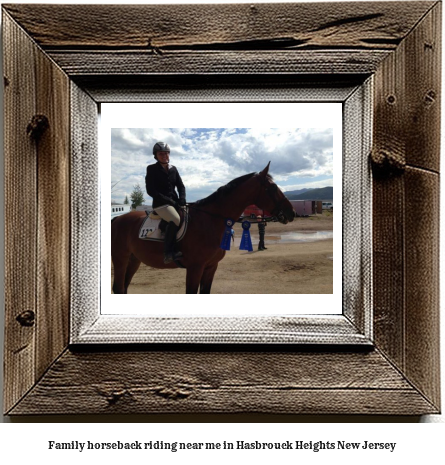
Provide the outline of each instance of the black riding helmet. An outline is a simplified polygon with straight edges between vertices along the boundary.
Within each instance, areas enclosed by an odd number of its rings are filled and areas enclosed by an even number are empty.
[[[163,142],[158,142],[154,145],[153,150],[153,154],[155,159],[157,159],[156,156],[157,152],[169,152],[170,154],[170,148],[168,144]]]

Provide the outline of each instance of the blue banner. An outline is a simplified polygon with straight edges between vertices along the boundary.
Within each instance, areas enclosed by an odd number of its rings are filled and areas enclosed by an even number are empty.
[[[232,234],[232,227],[234,223],[235,222],[231,219],[226,219],[225,222],[226,226],[222,240],[220,245],[221,249],[226,250],[230,250],[230,246]]]
[[[250,231],[249,230],[251,226],[250,222],[246,220],[242,223],[243,231],[242,237],[239,249],[244,250],[253,251],[253,249],[251,240]]]

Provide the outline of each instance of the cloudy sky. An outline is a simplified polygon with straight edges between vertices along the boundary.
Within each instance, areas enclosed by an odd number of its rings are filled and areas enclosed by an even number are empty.
[[[145,174],[146,166],[155,162],[152,153],[153,145],[158,141],[167,142],[171,147],[170,163],[177,167],[186,187],[188,201],[194,201],[208,196],[218,188],[233,179],[244,174],[261,170],[271,161],[270,171],[279,186],[285,191],[307,188],[333,186],[333,128],[209,128],[111,128],[111,169],[112,201],[123,202],[126,195],[130,196],[134,186],[138,183],[145,192]],[[151,198],[146,194],[146,203],[151,203]]]
[[[283,191],[329,186],[333,186],[334,163],[336,176],[341,176],[342,107],[340,103],[299,103],[295,102],[227,103],[160,103],[147,103],[102,104],[100,130],[101,190],[104,203],[108,203],[108,198],[121,204],[137,183],[144,190],[146,204],[151,204],[151,199],[145,192],[145,175],[147,165],[155,163],[152,153],[153,145],[158,141],[167,142],[171,148],[170,162],[177,167],[186,187],[188,201],[195,201],[210,195],[219,187],[237,177],[248,173],[260,171],[271,161],[270,172]]]

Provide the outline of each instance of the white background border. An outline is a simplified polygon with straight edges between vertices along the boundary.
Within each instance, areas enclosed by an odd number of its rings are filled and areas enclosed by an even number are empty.
[[[166,430],[172,438],[176,434],[182,438],[197,437],[216,440],[228,429],[232,434],[237,432],[262,431],[257,436],[265,439],[284,438],[288,437],[319,440],[331,438],[334,431],[339,438],[378,439],[389,441],[395,439],[401,441],[401,453],[368,455],[357,451],[347,457],[342,454],[317,454],[310,451],[303,455],[289,455],[287,460],[276,454],[271,457],[260,452],[253,456],[230,456],[230,460],[244,461],[250,457],[260,464],[278,460],[283,464],[295,464],[304,459],[312,464],[325,463],[329,460],[341,461],[342,465],[355,464],[362,460],[378,464],[415,463],[440,464],[443,459],[443,439],[445,435],[445,415],[423,415],[419,421],[426,423],[439,423],[441,425],[391,424],[395,422],[411,421],[416,422],[416,418],[408,419],[391,416],[379,417],[345,416],[289,417],[281,416],[281,420],[271,418],[277,423],[244,424],[242,417],[232,419],[237,424],[187,424],[173,423],[181,420],[171,417],[167,420],[158,417],[129,415],[124,418],[104,415],[99,417],[71,416],[46,417],[38,416],[12,421],[10,417],[2,416],[0,431],[1,456],[19,463],[43,462],[48,465],[64,463],[97,463],[99,458],[110,463],[116,463],[128,458],[127,454],[117,455],[113,452],[107,455],[97,454],[88,458],[80,455],[77,451],[67,454],[50,454],[46,448],[48,439],[68,441],[73,439],[110,440],[119,439],[116,430],[125,431],[125,437],[134,440],[141,438],[161,437]],[[0,163],[0,214],[4,223],[4,166]],[[445,403],[445,344],[441,343],[441,358],[442,398]],[[0,313],[0,355],[3,361],[4,331],[4,312]],[[190,3],[220,3],[222,0],[167,0],[171,4]],[[7,3],[38,3],[59,4],[60,0],[12,0]],[[441,158],[442,164],[445,144],[445,119],[442,115]],[[171,457],[162,454],[163,464],[177,463],[178,456],[170,452]],[[3,245],[0,249],[0,258],[4,264],[4,229],[0,227],[0,240]],[[441,251],[441,282],[444,282],[445,254],[442,246]],[[144,464],[157,460],[159,456],[137,456]],[[63,3],[89,4],[98,2],[89,0],[68,0]],[[299,0],[256,0],[255,3],[294,2]],[[132,3],[168,3],[164,0],[132,1]],[[199,464],[196,455],[189,453],[184,459]],[[132,422],[136,424],[116,427],[115,422]],[[445,334],[445,317],[441,318],[441,334]],[[445,189],[441,189],[441,205],[445,205]],[[441,232],[445,229],[445,215],[441,215]],[[123,3],[122,0],[104,0],[100,3]],[[384,424],[361,423],[358,428],[356,423],[361,421],[390,423]],[[0,267],[0,280],[4,281],[4,267]],[[0,294],[1,305],[4,309],[4,290]],[[237,0],[237,3],[252,3],[252,0]],[[0,369],[0,385],[3,385],[3,374]],[[216,417],[219,422],[227,421],[225,417]],[[52,422],[65,422],[63,428]],[[101,422],[101,428],[95,426],[94,421]],[[229,461],[226,456],[221,456],[225,464]],[[442,316],[445,299],[441,299]],[[445,63],[445,46],[443,52],[442,62]],[[263,422],[269,421],[263,417],[256,420]],[[443,37],[445,37],[445,21],[443,21]],[[445,79],[442,83],[442,95],[445,88]],[[0,91],[0,104],[3,103],[3,95]],[[37,427],[34,423],[48,422]],[[3,131],[0,129],[0,137],[3,142]],[[162,421],[169,421],[164,425],[158,423]],[[308,424],[304,422],[318,422],[318,424]],[[214,455],[212,461],[219,464]],[[76,420],[77,424],[66,424]],[[208,457],[202,456],[207,464]],[[142,426],[136,423],[146,421]],[[22,438],[26,438],[26,447]],[[310,0],[316,2],[327,0]],[[213,420],[210,415],[207,421]]]

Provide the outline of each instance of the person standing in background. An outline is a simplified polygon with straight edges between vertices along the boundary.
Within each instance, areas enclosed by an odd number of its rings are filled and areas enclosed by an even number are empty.
[[[262,220],[262,219],[261,215],[258,215],[257,218],[258,222],[259,240],[258,250],[260,251],[264,250],[268,250],[267,249],[264,242],[265,234],[266,222]]]

